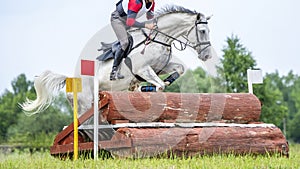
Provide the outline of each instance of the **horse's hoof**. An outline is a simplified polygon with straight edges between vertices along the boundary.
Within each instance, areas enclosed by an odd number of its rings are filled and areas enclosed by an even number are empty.
[[[164,82],[166,86],[169,86],[171,83],[169,81],[165,81],[167,82]]]
[[[162,87],[156,87],[156,91],[159,92],[161,92],[165,89]]]

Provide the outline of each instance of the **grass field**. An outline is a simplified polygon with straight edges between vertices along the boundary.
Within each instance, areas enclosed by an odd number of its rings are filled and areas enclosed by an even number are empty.
[[[176,158],[172,159],[162,158],[128,159],[104,159],[106,160],[99,159],[96,161],[93,159],[80,159],[75,161],[69,160],[62,161],[51,156],[49,152],[29,154],[31,153],[17,153],[6,155],[0,153],[0,169],[57,169],[82,168],[86,169],[103,168],[114,169],[118,168],[131,169],[137,168],[138,169],[153,169],[157,168],[162,169],[175,169],[198,168],[215,168],[219,169],[246,168],[291,168],[300,169],[300,144],[295,144],[290,146],[290,157],[288,158],[276,156],[252,156],[248,155],[244,156],[224,155],[205,156],[193,158]]]

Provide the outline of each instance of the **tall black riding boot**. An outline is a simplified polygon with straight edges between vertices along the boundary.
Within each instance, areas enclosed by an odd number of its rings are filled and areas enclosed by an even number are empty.
[[[122,49],[118,49],[115,54],[113,65],[111,74],[110,75],[110,80],[122,79],[125,77],[119,73],[119,66],[123,58],[124,52],[124,50]]]

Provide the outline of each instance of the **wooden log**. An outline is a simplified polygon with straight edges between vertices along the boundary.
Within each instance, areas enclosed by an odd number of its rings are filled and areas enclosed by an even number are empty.
[[[286,140],[280,129],[276,127],[230,127],[209,127],[205,128],[131,128],[121,128],[117,130],[116,137],[113,137],[112,140],[125,140],[129,138],[132,140],[132,148],[116,149],[111,150],[111,153],[118,156],[124,157],[125,154],[128,157],[150,157],[173,153],[173,155],[180,156],[195,156],[207,154],[207,155],[216,154],[237,154],[241,155],[250,154],[260,155],[267,154],[274,154],[279,153],[285,156],[288,156],[289,148]]]
[[[181,93],[154,93],[132,92],[100,92],[100,99],[108,99],[108,106],[102,109],[102,113],[103,119],[111,123],[114,120],[128,120],[131,122],[207,122],[217,121],[240,123],[258,122],[261,111],[261,103],[255,95],[246,93],[213,94],[203,94]]]

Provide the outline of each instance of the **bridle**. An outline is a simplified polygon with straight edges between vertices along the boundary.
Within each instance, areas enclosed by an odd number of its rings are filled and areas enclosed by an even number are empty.
[[[197,21],[199,20],[195,21],[195,25],[194,26],[196,30],[195,29],[196,34],[196,38],[197,40],[196,44],[191,47],[195,49],[199,46],[201,47],[201,45],[207,45],[203,48],[201,48],[200,52],[199,50],[199,54],[206,49],[211,46],[211,42],[210,41],[202,42],[200,41],[199,37],[199,33],[197,27],[199,24],[203,24],[207,25],[209,23],[206,21]],[[190,30],[191,31],[193,28]],[[188,35],[190,32],[187,34]]]
[[[165,36],[166,37],[178,42],[180,44],[180,48],[175,45],[175,43],[173,43],[173,45],[177,50],[181,51],[185,50],[187,46],[192,48],[196,50],[197,47],[205,45],[205,47],[201,48],[202,49],[198,52],[199,54],[212,45],[210,41],[201,42],[200,40],[199,33],[197,27],[200,24],[206,24],[207,26],[208,22],[206,21],[202,21],[196,20],[194,26],[189,30],[185,36],[181,36],[187,41],[185,42],[184,42],[179,39],[169,35],[157,29],[157,28],[150,31],[149,35],[147,35],[145,31],[142,28],[142,31],[147,40],[143,41],[144,44],[147,45],[151,42],[159,43],[159,44],[170,47],[172,46],[164,42],[158,41],[155,39],[158,34],[161,34]],[[195,27],[196,37],[196,43],[191,43],[189,39],[186,37],[188,37],[190,33]],[[154,33],[154,37],[152,39],[151,37]],[[157,19],[156,19],[154,23],[157,23]]]

